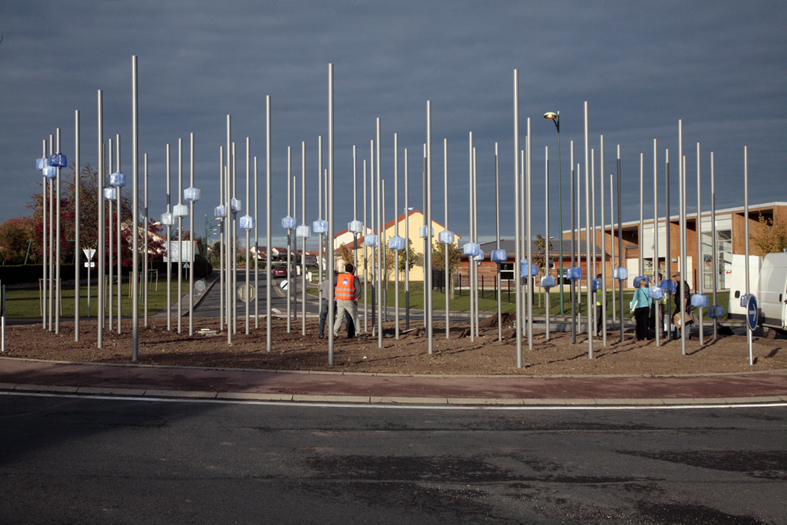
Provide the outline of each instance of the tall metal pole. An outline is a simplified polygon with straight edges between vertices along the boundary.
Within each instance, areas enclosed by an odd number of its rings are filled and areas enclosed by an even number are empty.
[[[114,265],[113,261],[114,253],[115,232],[113,228],[113,220],[115,216],[113,210],[113,201],[108,199],[107,222],[108,252],[108,306],[107,311],[108,317],[109,329],[111,332],[113,328],[114,288],[114,279],[113,275],[114,269]],[[108,143],[108,156],[107,156],[110,181],[114,165],[113,156],[114,155],[113,140],[109,138]],[[117,200],[117,192],[115,189],[115,200]]]
[[[750,295],[749,255],[749,227],[748,184],[748,147],[744,145],[744,227],[745,249],[745,285],[746,295]],[[748,326],[748,313],[747,315],[747,341],[749,352],[750,366],[753,366],[752,331]]]
[[[495,192],[496,200],[496,249],[500,250],[500,205],[499,172],[499,145],[496,141],[495,146]],[[502,342],[502,294],[500,265],[498,263],[496,280],[497,288],[498,331],[498,340]],[[448,258],[446,254],[446,259]]]
[[[376,194],[377,204],[376,208],[377,216],[377,224],[378,236],[376,277],[377,287],[377,325],[378,347],[382,348],[383,339],[382,320],[382,311],[383,305],[382,301],[383,293],[382,286],[383,284],[381,272],[383,265],[382,261],[384,246],[382,241],[384,230],[384,225],[382,221],[381,180],[381,121],[378,117],[376,120],[376,153],[375,157],[376,167]]]
[[[665,156],[665,242],[666,246],[665,263],[665,267],[666,277],[671,278],[673,274],[672,269],[671,246],[671,221],[670,216],[671,212],[670,201],[670,187],[669,178],[670,174],[669,149],[665,149]],[[672,340],[672,303],[673,297],[671,292],[668,292],[665,312],[667,319],[667,341]]]
[[[602,300],[601,310],[602,326],[602,345],[607,347],[607,297],[606,292],[607,288],[606,257],[606,231],[604,218],[605,212],[604,169],[605,171],[604,156],[604,138],[602,134],[600,137],[600,178],[599,182],[600,196],[600,226],[601,248],[600,255],[601,259],[600,263],[601,269],[601,287],[600,291]]]
[[[550,274],[550,260],[549,256],[550,248],[549,223],[549,150],[547,145],[545,148],[545,260],[545,276]],[[545,294],[545,337],[547,341],[550,339],[550,290],[548,287]]]
[[[288,285],[286,298],[287,300],[287,334],[291,333],[291,318],[292,314],[291,291],[289,284],[291,280],[291,273],[292,231],[289,227],[287,230],[287,270],[286,277]],[[287,148],[287,217],[290,217],[292,212],[292,153],[291,148],[289,145]]]
[[[713,281],[712,279],[713,304],[717,306],[717,289],[718,285],[717,274],[717,249],[715,211],[715,182],[714,159],[714,152],[711,152],[710,157],[711,183],[711,224],[712,252],[711,256]],[[718,318],[714,318],[713,327],[713,337],[715,341],[718,337]]]
[[[658,204],[657,147],[657,139],[653,140],[653,182],[654,224],[653,228],[654,232],[654,253],[653,257],[654,275],[654,286],[659,286],[659,249]],[[654,308],[655,314],[654,326],[655,334],[655,342],[657,347],[660,346],[660,335],[662,327],[660,321],[660,307],[656,303]]]
[[[234,254],[232,248],[233,225],[235,217],[235,213],[232,209],[232,196],[230,180],[230,172],[232,161],[231,120],[231,115],[226,115],[226,162],[224,163],[222,179],[225,190],[224,198],[224,202],[227,212],[227,216],[225,220],[226,229],[225,238],[226,245],[225,254],[226,259],[225,266],[226,277],[225,282],[225,291],[226,295],[225,302],[226,313],[225,317],[227,326],[227,341],[228,345],[232,345],[232,335],[233,331],[232,326],[232,303],[234,295],[233,276],[233,264]]]
[[[307,239],[304,237],[302,240],[301,268],[301,287],[302,329],[302,335],[306,336],[306,269],[305,260]],[[301,225],[306,225],[306,217],[305,194],[306,166],[305,141],[302,141],[301,170]]]
[[[104,224],[105,220],[104,213],[103,191],[104,179],[104,160],[103,137],[103,92],[98,90],[97,95],[98,111],[97,109],[98,121],[98,145],[97,149],[98,155],[98,179],[97,183],[98,225],[98,248],[97,252],[98,272],[98,293],[97,348],[103,348],[104,308],[104,282],[105,276],[104,269],[105,259],[104,232]]]
[[[55,244],[54,240],[55,232],[55,207],[54,202],[56,198],[54,192],[55,180],[49,182],[49,265],[48,269],[49,275],[48,285],[49,289],[48,318],[48,331],[54,331],[54,312],[56,303],[54,282],[55,278]],[[54,138],[50,134],[49,147],[49,154],[54,154]]]
[[[333,150],[334,146],[333,135],[333,121],[334,117],[333,108],[334,87],[333,82],[333,64],[328,64],[328,186],[325,191],[328,195],[328,241],[326,244],[326,259],[328,259],[328,280],[335,285],[336,281],[333,264],[334,215],[333,210]],[[328,319],[333,323],[336,295],[333,286],[330,286],[331,293],[329,298]],[[331,334],[328,340],[328,364],[333,366],[333,326],[329,325]]]
[[[132,280],[135,284],[132,293],[132,338],[133,354],[132,361],[138,361],[138,338],[139,326],[138,322],[139,300],[139,289],[136,284],[139,280],[139,237],[137,229],[139,224],[138,209],[139,200],[138,185],[138,68],[138,57],[133,55],[132,60],[132,193],[132,232]]]
[[[224,330],[225,310],[224,302],[225,298],[225,258],[224,251],[225,233],[229,220],[229,209],[225,209],[225,217],[219,218],[220,222],[219,241],[219,269],[220,291],[220,321],[219,330]],[[224,206],[224,147],[220,146],[219,176],[220,196],[219,200],[220,206]],[[167,211],[169,211],[169,173],[168,176],[168,189],[167,193],[168,205]],[[168,263],[168,279],[169,277],[169,265]],[[169,226],[168,228],[168,237],[169,235]],[[168,239],[168,247],[169,245],[169,237]],[[168,311],[168,319],[169,317],[169,309]]]
[[[190,223],[189,246],[190,246],[189,253],[189,335],[192,336],[194,332],[193,314],[194,298],[194,279],[195,253],[196,241],[194,231],[194,201],[189,198],[189,219]],[[193,131],[190,135],[190,188],[194,188],[195,166],[194,160],[195,150],[195,139]]]
[[[254,246],[255,250],[254,263],[254,285],[255,295],[254,299],[255,307],[255,329],[259,329],[259,241],[259,235],[258,190],[258,167],[257,158],[255,155],[253,159],[254,173]],[[288,280],[289,278],[289,264],[288,266]],[[250,248],[247,245],[247,250]]]
[[[122,334],[122,244],[121,229],[122,217],[121,212],[122,208],[121,203],[121,187],[117,185],[116,192],[117,201],[116,204],[117,219],[116,217],[117,251],[117,277],[118,281],[117,290],[117,326],[118,334]],[[120,134],[116,135],[116,172],[121,173],[121,157]],[[129,286],[132,286],[130,278],[129,279]]]
[[[590,183],[591,192],[590,197],[591,221],[590,227],[592,272],[588,273],[588,284],[593,288],[592,284],[597,275],[596,256],[596,212],[595,157],[595,150],[591,148]],[[598,313],[596,307],[598,300],[597,292],[593,292],[591,297],[595,297],[593,303],[588,305],[589,310],[589,319],[592,319],[592,328],[589,329],[589,333],[597,336]],[[593,315],[590,315],[591,310]]]
[[[272,232],[271,228],[272,214],[271,206],[272,202],[271,179],[271,98],[269,94],[266,98],[266,237],[267,253],[266,276],[266,349],[269,354],[272,350],[272,307],[271,303],[272,299],[272,276],[271,267],[272,245]]]
[[[446,339],[450,339],[450,292],[449,288],[450,278],[450,247],[447,242],[444,247],[444,258],[445,268],[444,279],[445,301],[445,321]],[[443,148],[444,160],[444,216],[445,230],[449,232],[448,185],[448,155],[447,138],[444,138]]]
[[[528,350],[533,351],[533,290],[535,281],[532,275],[532,247],[533,245],[532,232],[532,144],[531,119],[527,117],[526,154],[525,172],[526,178],[525,187],[527,194],[525,202],[526,218],[526,241],[528,270],[527,293],[527,322]]]
[[[410,241],[409,218],[410,211],[409,206],[409,166],[408,149],[404,148],[404,192],[405,204],[404,208],[405,218],[405,230],[406,234],[405,247],[405,258],[406,262],[405,267],[405,329],[409,330],[410,323],[409,292],[410,294],[409,286],[410,256],[409,247]]]
[[[395,236],[399,238],[399,219],[398,208],[399,210],[398,190],[399,186],[398,179],[398,134],[394,132],[394,208]],[[400,251],[395,249],[394,253],[395,257],[394,260],[395,286],[395,339],[399,341],[400,337],[399,292],[399,261]]]
[[[474,226],[473,169],[473,133],[469,131],[468,152],[469,176],[469,206],[468,210],[470,242],[475,242],[474,230]],[[475,322],[473,318],[475,314],[475,303],[477,300],[476,290],[478,285],[475,281],[475,274],[474,270],[476,265],[473,255],[468,256],[468,265],[470,284],[470,336],[471,342],[475,342]]]
[[[56,225],[55,236],[55,293],[55,334],[60,334],[60,307],[62,299],[61,282],[61,256],[60,252],[61,240],[61,223],[60,219],[61,213],[61,168],[57,166],[56,173],[56,187],[55,191],[56,197],[56,214],[55,221]],[[57,153],[61,153],[61,131],[58,127],[56,130],[56,145]]]
[[[584,121],[585,163],[586,207],[586,244],[587,248],[586,257],[586,267],[588,271],[587,286],[588,330],[588,355],[591,360],[593,357],[593,328],[591,324],[593,318],[591,314],[593,310],[592,291],[590,268],[587,258],[591,252],[591,241],[589,233],[591,224],[590,217],[590,173],[589,156],[590,152],[589,143],[588,101],[584,102]]]
[[[249,336],[250,330],[250,304],[252,300],[252,295],[250,287],[250,254],[251,250],[250,241],[250,230],[246,227],[245,232],[246,262],[245,260],[245,287],[246,291],[245,312],[245,334]],[[250,188],[251,163],[250,152],[250,138],[246,136],[246,209],[248,214],[251,209]]]
[[[520,272],[516,266],[521,263],[521,237],[520,182],[520,174],[519,151],[520,147],[519,136],[519,74],[518,69],[513,69],[513,114],[514,120],[513,125],[514,159],[515,213],[515,279],[517,284],[516,303],[516,356],[517,368],[522,368],[523,364],[522,353],[522,318],[521,303],[522,299],[520,291],[522,286],[519,284],[521,281]]]
[[[697,260],[697,283],[696,287],[697,293],[702,294],[703,290],[703,279],[704,263],[702,253],[701,197],[700,152],[700,144],[698,141],[697,146],[697,235],[697,251],[698,255]],[[704,345],[703,322],[703,316],[702,307],[698,308],[699,338],[700,346]]]
[[[172,302],[171,291],[171,270],[172,266],[171,231],[171,224],[167,224],[166,241],[168,261],[167,262],[167,330],[171,332],[171,306]],[[171,200],[171,170],[170,145],[166,144],[166,210],[169,215],[172,211]]]
[[[643,233],[644,225],[644,154],[640,153],[640,192],[639,207],[640,215],[639,228],[638,241],[640,245],[639,254],[638,276],[645,276],[644,265],[644,255],[643,251],[644,245]]]
[[[681,316],[681,342],[682,354],[686,356],[686,339],[688,327],[686,322],[685,293],[685,288],[683,284],[688,278],[687,269],[686,246],[685,187],[685,162],[683,152],[683,139],[682,120],[678,120],[679,136],[679,151],[678,155],[679,169],[680,233],[680,269],[681,275],[678,283],[680,303],[680,307],[679,312]]]
[[[48,311],[48,283],[50,277],[48,271],[48,248],[47,237],[48,233],[47,214],[47,194],[49,185],[47,176],[43,176],[42,183],[42,230],[43,234],[42,247],[43,256],[42,267],[43,271],[42,294],[42,311],[43,329],[47,331]],[[48,145],[47,140],[43,140],[42,149],[43,158],[47,158],[49,155],[47,148]],[[99,181],[99,206],[103,205],[101,193],[101,185]],[[99,161],[101,158],[101,153],[99,153]]]
[[[427,213],[427,227],[426,231],[427,239],[427,243],[425,273],[425,295],[428,299],[428,306],[426,314],[428,319],[427,327],[428,347],[428,354],[433,355],[433,314],[432,271],[432,252],[433,240],[432,217],[431,203],[432,197],[432,161],[431,144],[432,140],[431,107],[431,101],[427,101],[426,108],[427,127],[426,148],[426,157],[427,161],[426,166],[426,189],[427,201],[426,205]]]
[[[80,137],[80,114],[77,109],[75,112],[75,163],[74,182],[75,204],[75,303],[74,307],[75,313],[75,341],[79,341],[80,329],[80,270],[81,254],[80,227],[80,190],[81,182]]]
[[[620,146],[618,143],[617,148],[617,159],[616,163],[617,169],[617,187],[618,209],[618,219],[617,223],[618,235],[618,266],[623,268],[624,258],[622,246],[622,186],[621,163],[621,153]],[[618,287],[620,302],[620,309],[619,313],[620,323],[620,341],[624,342],[624,316],[623,285],[623,280],[618,280]]]
[[[614,205],[615,201],[614,186],[614,176],[610,172],[610,182],[609,186],[610,190],[610,224],[611,228],[610,233],[610,238],[611,254],[610,265],[614,270],[615,264],[615,256],[616,252],[615,245],[615,222]],[[617,320],[617,308],[616,304],[617,300],[616,293],[616,289],[614,283],[614,274],[613,276],[613,283],[611,288],[612,294],[612,321],[613,327]]]
[[[575,206],[575,197],[574,199],[575,187],[574,152],[574,143],[570,140],[570,191],[571,211],[570,216],[571,224],[571,267],[576,267],[579,263],[577,246],[578,238],[578,232],[576,225],[575,212],[578,217],[578,211]],[[577,326],[576,319],[577,313],[576,302],[577,294],[576,283],[573,278],[570,282],[571,304],[571,322],[572,344],[576,344],[576,338]],[[561,282],[563,277],[561,274]]]
[[[182,281],[183,273],[182,268],[183,260],[182,245],[183,239],[182,216],[178,216],[178,233],[177,256],[178,287],[177,300],[177,330],[178,334],[182,334]],[[182,196],[183,190],[182,186],[183,166],[182,138],[178,138],[178,207],[182,206]]]
[[[143,192],[144,204],[143,208],[144,212],[144,244],[143,248],[144,262],[143,278],[145,282],[143,299],[144,305],[144,326],[148,328],[148,307],[149,303],[148,298],[148,283],[149,279],[148,274],[148,262],[149,254],[148,250],[149,240],[149,221],[148,198],[148,156],[146,152],[143,157],[144,159],[144,187]],[[206,236],[206,244],[207,242],[207,234]]]
[[[368,289],[368,282],[370,278],[369,268],[368,249],[365,240],[366,236],[369,232],[367,220],[367,161],[364,159],[362,172],[363,180],[363,225],[364,247],[363,256],[364,268],[363,277],[364,275],[363,286],[364,310],[364,325],[363,329],[364,333],[368,333],[368,312],[369,298],[367,293]]]

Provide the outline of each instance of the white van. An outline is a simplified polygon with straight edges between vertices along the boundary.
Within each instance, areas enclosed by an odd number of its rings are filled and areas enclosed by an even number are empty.
[[[732,257],[732,264],[727,266],[726,270],[725,281],[730,290],[728,311],[730,319],[744,320],[746,317],[746,310],[745,306],[741,306],[741,297],[746,294],[745,271],[745,255],[734,255]],[[758,256],[749,256],[749,292],[757,297],[758,301],[760,300],[760,281],[762,261],[762,257]]]
[[[787,253],[772,253],[766,255],[763,261],[760,276],[759,297],[760,323],[764,328],[768,328],[768,335],[774,335],[778,333],[787,333]]]

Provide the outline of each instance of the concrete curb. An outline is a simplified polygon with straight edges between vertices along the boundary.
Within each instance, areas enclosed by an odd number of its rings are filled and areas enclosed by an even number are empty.
[[[84,387],[26,384],[0,383],[0,392],[72,395],[88,397],[145,398],[164,398],[186,400],[214,400],[221,401],[276,402],[365,405],[437,406],[452,407],[517,407],[528,408],[565,407],[584,408],[647,407],[661,408],[751,405],[769,405],[787,403],[787,396],[773,396],[718,398],[619,399],[606,398],[552,399],[509,398],[462,398],[383,396],[324,395],[237,392],[215,392],[99,387]]]

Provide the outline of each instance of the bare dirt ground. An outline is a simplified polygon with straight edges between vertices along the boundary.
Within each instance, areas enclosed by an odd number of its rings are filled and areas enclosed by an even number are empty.
[[[195,319],[195,336],[188,336],[188,319],[183,319],[182,333],[178,335],[176,321],[171,332],[166,329],[166,319],[156,318],[139,330],[139,362],[143,364],[231,368],[328,371],[363,373],[499,375],[672,375],[742,372],[787,369],[787,339],[753,338],[754,366],[749,366],[749,351],[745,336],[725,336],[715,340],[706,335],[705,344],[700,346],[696,332],[687,344],[686,355],[682,355],[680,340],[664,342],[658,348],[654,341],[637,342],[629,332],[621,343],[618,331],[608,335],[608,345],[604,347],[600,338],[594,339],[594,359],[589,359],[587,336],[578,333],[575,345],[570,333],[552,333],[548,341],[542,332],[533,333],[533,350],[529,350],[526,336],[523,341],[522,368],[517,368],[515,335],[509,324],[504,323],[503,340],[499,341],[495,318],[485,321],[478,336],[471,342],[466,323],[452,326],[450,339],[446,339],[444,324],[434,324],[433,355],[428,355],[428,346],[422,324],[410,323],[416,329],[402,334],[398,341],[392,336],[393,324],[384,324],[383,348],[378,348],[378,338],[365,335],[358,340],[347,340],[342,332],[334,345],[334,366],[328,365],[328,339],[317,339],[317,320],[307,319],[306,336],[301,335],[301,319],[293,323],[291,333],[287,334],[286,319],[272,319],[272,352],[266,352],[266,320],[260,318],[258,330],[251,321],[251,334],[246,336],[244,319],[240,319],[231,345],[227,344],[226,331],[215,335],[199,335],[200,328],[218,329],[219,319]],[[74,342],[74,322],[61,322],[60,335],[44,330],[40,324],[6,327],[6,356],[75,362],[128,363],[132,361],[131,323],[125,320],[121,336],[106,329],[103,337],[104,349],[97,349],[95,320],[80,323],[80,342]]]

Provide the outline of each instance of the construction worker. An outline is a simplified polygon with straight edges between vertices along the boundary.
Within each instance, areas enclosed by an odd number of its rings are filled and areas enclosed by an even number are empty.
[[[338,333],[342,323],[343,314],[348,311],[356,331],[355,336],[357,339],[360,335],[357,312],[358,302],[361,292],[360,280],[354,274],[354,266],[349,263],[345,265],[345,272],[338,275],[335,288],[335,295],[337,307],[336,320],[334,326],[334,337],[338,337]]]

